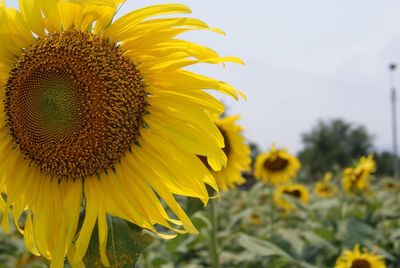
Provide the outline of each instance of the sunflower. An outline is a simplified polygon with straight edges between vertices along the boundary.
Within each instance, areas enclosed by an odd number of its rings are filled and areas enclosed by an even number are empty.
[[[333,176],[331,172],[327,172],[326,174],[325,172],[323,179],[315,184],[314,190],[317,195],[318,196],[322,198],[328,198],[336,195],[338,191],[338,189],[336,185],[335,185],[331,182],[332,176]]]
[[[388,192],[396,192],[397,190],[400,186],[398,182],[394,180],[389,180],[385,181],[383,185],[384,189]]]
[[[278,149],[274,146],[272,146],[271,150],[259,155],[256,160],[255,165],[254,177],[272,185],[276,185],[290,181],[294,177],[295,177],[300,167],[300,163],[298,159],[294,156],[289,154],[283,149]]]
[[[274,196],[274,202],[276,206],[280,208],[286,212],[291,212],[295,210],[296,208],[295,206],[287,197],[295,198],[305,205],[309,202],[309,192],[307,188],[303,185],[299,184],[289,184],[285,185],[280,185],[275,189]]]
[[[24,236],[26,246],[34,255],[41,255],[51,261],[51,267],[62,267],[66,255],[73,266],[81,265],[93,230],[97,222],[101,261],[106,266],[110,265],[106,255],[107,229],[106,215],[113,215],[152,231],[166,238],[174,237],[176,233],[197,233],[195,228],[173,195],[181,195],[198,198],[206,204],[209,198],[206,185],[218,190],[215,179],[196,155],[213,158],[212,169],[219,169],[226,164],[223,136],[208,114],[220,115],[225,108],[217,99],[203,90],[213,89],[237,98],[242,94],[226,83],[182,69],[187,66],[199,63],[243,62],[233,57],[221,57],[209,48],[177,38],[179,34],[193,30],[208,30],[223,33],[194,18],[162,16],[190,12],[188,7],[178,4],[155,5],[130,12],[118,19],[113,18],[124,0],[20,0],[20,10],[7,7],[4,1],[0,1],[0,85],[2,89],[0,141],[0,209],[3,213],[2,226],[9,231],[9,215],[13,216],[16,226]],[[77,234],[81,207],[85,213],[82,226]],[[160,227],[171,229],[173,233],[160,233]],[[169,207],[167,212],[160,200]],[[23,221],[24,229],[18,227]]]
[[[376,168],[376,165],[372,155],[367,156],[369,157],[361,157],[358,163],[355,167],[350,167],[345,169],[343,173],[342,181],[342,185],[345,192],[349,193],[354,192],[361,192],[367,190],[369,185],[370,174],[374,172]]]
[[[256,213],[252,213],[248,218],[248,222],[252,224],[253,225],[261,225],[263,223],[262,219],[260,215]]]
[[[362,253],[358,244],[354,247],[353,251],[349,250],[344,251],[341,256],[337,259],[336,263],[335,268],[386,268],[384,257],[372,254],[366,251]]]
[[[225,190],[229,188],[233,188],[237,185],[244,184],[245,180],[242,176],[242,171],[246,171],[250,170],[250,165],[251,161],[250,154],[250,149],[246,143],[242,134],[243,128],[235,123],[241,116],[231,116],[220,119],[216,119],[215,122],[218,128],[224,137],[225,145],[223,150],[227,157],[227,165],[218,171],[214,171],[210,166],[215,160],[210,157],[206,160],[204,156],[199,158],[208,166],[216,181],[220,190]]]

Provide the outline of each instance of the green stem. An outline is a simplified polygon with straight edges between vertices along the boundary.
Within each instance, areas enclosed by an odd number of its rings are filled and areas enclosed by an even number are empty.
[[[270,189],[270,230],[269,235],[271,239],[274,233],[274,229],[275,215],[275,210],[274,203],[273,199],[274,189],[272,186]]]
[[[145,250],[142,254],[144,268],[151,268],[153,267],[150,261],[148,256],[148,252],[146,251]]]
[[[343,220],[345,218],[346,210],[347,197],[346,194],[343,194],[341,199],[340,200],[340,219]]]
[[[211,200],[210,205],[210,211],[209,209],[211,226],[210,235],[210,251],[212,267],[215,268],[219,268],[219,260],[218,247],[217,234],[218,224],[217,213],[215,205],[213,200]]]

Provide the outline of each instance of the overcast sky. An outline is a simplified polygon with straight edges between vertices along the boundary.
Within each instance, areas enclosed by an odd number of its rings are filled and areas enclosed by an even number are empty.
[[[227,33],[227,37],[206,33],[196,33],[188,37],[209,46],[225,55],[236,55],[245,60],[246,66],[229,65],[224,69],[217,66],[197,69],[227,81],[247,93],[248,101],[237,102],[224,98],[229,107],[229,114],[243,114],[241,124],[245,127],[247,138],[258,143],[263,149],[268,148],[273,141],[279,146],[289,147],[290,151],[295,152],[301,149],[301,133],[308,131],[320,119],[342,118],[355,123],[365,125],[369,131],[375,135],[375,143],[378,148],[391,148],[390,102],[388,64],[393,61],[400,63],[400,0],[337,0],[327,1],[305,0],[239,0],[188,0],[176,2],[188,4],[193,10],[193,16],[204,20],[212,26],[221,28]],[[170,1],[142,1],[137,0],[126,3],[123,12],[136,7]]]
[[[388,62],[400,62],[400,0],[274,0],[177,0],[173,1],[153,0],[128,0],[121,10],[121,15],[133,9],[156,3],[183,3],[189,5],[193,11],[192,16],[203,20],[213,27],[222,28],[228,36],[222,36],[206,32],[196,32],[185,37],[209,46],[222,54],[239,56],[246,62],[245,66],[228,65],[225,69],[218,66],[196,68],[196,70],[228,82],[247,94],[248,100],[236,102],[227,98],[223,98],[229,107],[229,114],[243,114],[241,124],[246,128],[246,137],[266,150],[274,141],[279,146],[288,147],[293,153],[301,149],[301,133],[309,131],[318,119],[342,118],[355,123],[365,125],[370,132],[374,134],[376,147],[390,149],[391,141]],[[396,76],[400,75],[400,69]]]

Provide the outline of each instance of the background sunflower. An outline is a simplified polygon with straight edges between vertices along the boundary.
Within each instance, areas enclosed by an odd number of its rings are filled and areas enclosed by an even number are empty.
[[[279,208],[286,212],[291,212],[295,210],[296,209],[296,205],[290,200],[293,199],[297,200],[303,204],[307,204],[309,200],[309,192],[307,188],[303,185],[299,184],[288,184],[286,185],[280,185],[276,187],[273,198],[275,205]]]
[[[255,163],[254,172],[255,178],[263,181],[270,184],[275,185],[285,183],[289,181],[295,177],[301,165],[298,159],[294,156],[289,154],[283,149],[277,149],[274,145],[271,150],[257,156]]]
[[[348,193],[352,193],[361,192],[367,190],[370,181],[370,177],[371,173],[375,172],[376,169],[376,165],[372,155],[367,156],[369,157],[361,157],[359,161],[355,167],[350,167],[345,169],[343,173],[342,182],[343,189]]]
[[[334,196],[338,193],[338,187],[331,181],[332,177],[333,176],[331,172],[328,172],[324,174],[324,176],[321,181],[317,182],[314,187],[314,190],[317,195],[318,196],[322,198],[328,198]]]
[[[344,251],[338,259],[336,263],[335,268],[386,268],[385,262],[383,256],[376,255],[365,250],[365,252],[361,252],[359,245],[357,244],[352,251],[348,250]]]
[[[242,172],[250,170],[250,165],[251,161],[250,154],[250,149],[246,143],[242,133],[243,128],[235,122],[241,118],[237,115],[235,116],[230,116],[215,120],[216,125],[221,132],[224,138],[225,146],[223,150],[227,157],[227,164],[222,169],[217,171],[211,170],[211,172],[217,183],[220,190],[226,190],[229,188],[233,188],[237,185],[242,185],[245,181],[242,175]],[[208,159],[207,165],[208,165],[216,160],[209,158]]]

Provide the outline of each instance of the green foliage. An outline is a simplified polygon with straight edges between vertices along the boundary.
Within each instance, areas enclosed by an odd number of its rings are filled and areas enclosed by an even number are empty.
[[[352,248],[357,243],[384,257],[388,268],[400,268],[400,183],[389,179],[381,179],[370,187],[368,192],[362,195],[345,195],[341,192],[338,196],[326,199],[320,199],[312,193],[309,205],[303,205],[289,198],[298,209],[292,213],[286,215],[273,204],[273,190],[262,183],[257,183],[248,190],[234,190],[222,193],[219,200],[214,200],[218,214],[217,234],[220,268],[231,267],[252,268],[256,267],[275,268],[333,268],[337,258],[343,250]],[[133,267],[141,254],[137,268],[176,268],[180,267],[197,268],[210,267],[210,234],[212,227],[208,212],[199,202],[190,199],[190,202],[185,202],[188,206],[193,223],[199,231],[199,235],[179,235],[171,240],[155,239],[145,231],[124,221],[114,218],[108,220],[109,231],[107,247],[107,255],[113,267]],[[48,267],[48,262],[39,257],[32,256],[26,250],[21,237],[16,231],[6,235],[0,231],[0,267],[35,268]],[[89,248],[84,260],[87,267],[100,267],[99,248],[96,227]],[[395,188],[387,188],[388,183],[392,183]]]
[[[106,250],[108,259],[112,267],[119,268],[130,268],[134,266],[142,253],[153,241],[153,237],[141,228],[115,217],[108,217],[108,237]],[[86,254],[84,260],[86,267],[102,267],[99,252],[99,244],[97,226],[96,226],[93,231],[90,243]]]
[[[48,267],[47,261],[40,257],[35,256],[30,254],[26,249],[24,243],[19,234],[15,230],[9,234],[5,233],[0,229],[0,267],[3,268],[13,267],[18,268],[43,268]]]
[[[353,160],[367,154],[372,149],[372,137],[363,126],[354,126],[350,123],[344,121],[340,119],[336,119],[328,122],[323,121],[319,121],[317,125],[309,132],[302,135],[302,140],[305,148],[298,154],[307,176],[307,178],[315,180],[320,177],[325,171],[329,170],[333,167],[340,169],[345,167],[351,164]]]
[[[132,224],[115,217],[108,217],[108,228],[107,255],[111,265],[114,268],[135,267],[135,264],[142,253],[153,241],[154,237],[144,230]],[[0,228],[0,268],[16,267],[17,268],[43,268],[48,267],[49,262],[43,258],[32,255],[27,251],[22,238],[15,230],[9,234],[3,233]],[[102,267],[99,252],[99,246],[97,226],[94,229],[84,261],[86,267]],[[64,267],[70,267],[67,263]]]
[[[400,267],[400,235],[400,197],[396,191],[387,191],[383,185],[387,181],[383,180],[371,187],[369,192],[362,196],[346,196],[342,193],[335,197],[327,199],[321,199],[311,193],[311,202],[307,205],[296,204],[297,210],[293,213],[285,214],[275,207],[272,200],[273,190],[259,182],[246,192],[238,189],[223,193],[217,205],[218,211],[218,235],[220,260],[220,267],[232,267],[251,268],[256,267],[279,268],[333,268],[337,258],[344,249],[353,249],[355,242],[385,257],[388,268],[395,268]],[[200,208],[191,215],[193,222],[200,232],[198,236],[186,235],[180,235],[176,238],[168,241],[159,239],[152,245],[140,261],[139,266],[145,268],[164,268],[187,267],[191,268],[210,267],[209,242],[210,231],[212,227],[206,210]]]
[[[382,176],[393,176],[394,174],[394,158],[392,153],[388,152],[381,152],[379,153],[374,153],[374,159],[376,162],[377,166],[376,175],[381,177]]]

